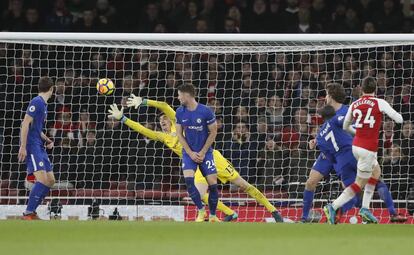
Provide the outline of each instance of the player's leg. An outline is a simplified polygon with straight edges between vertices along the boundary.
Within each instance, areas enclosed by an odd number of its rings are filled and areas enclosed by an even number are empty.
[[[230,181],[236,185],[247,193],[250,197],[254,198],[257,202],[263,206],[271,213],[274,218],[276,222],[283,222],[283,218],[273,205],[268,200],[263,193],[254,186],[247,182],[245,179],[240,176],[239,176],[235,179]]]
[[[219,194],[218,196],[217,174],[217,172],[212,153],[207,153],[205,156],[204,160],[199,166],[200,169],[202,173],[206,179],[209,186],[209,195],[208,200],[209,208],[210,216],[209,214],[210,220],[210,222],[215,222],[220,220],[216,217],[216,212]]]
[[[377,183],[376,188],[381,200],[383,200],[387,208],[390,215],[391,221],[392,222],[403,222],[407,221],[407,217],[403,215],[398,214],[394,206],[394,202],[391,194],[387,185],[381,180],[380,179]]]
[[[204,204],[208,205],[208,200],[209,196],[207,190],[208,192],[208,184],[206,180],[202,175],[201,171],[197,170],[195,174],[195,183],[196,187],[199,192],[201,197]],[[233,218],[233,215],[237,215],[232,209],[225,205],[222,201],[218,200],[217,206],[217,210],[221,211],[222,212],[227,216],[232,216],[229,218]]]
[[[309,176],[305,184],[305,188],[303,196],[303,208],[302,212],[301,221],[304,222],[308,221],[309,213],[311,209],[313,204],[314,194],[316,190],[316,188],[318,184],[324,177],[320,172],[314,169],[311,169]]]
[[[195,170],[197,169],[197,165],[187,154],[183,154],[182,163],[183,174],[185,181],[188,193],[198,210],[198,215],[196,221],[199,222],[205,221],[204,220],[206,214],[205,211],[203,204],[201,200],[200,194],[195,185],[194,178]]]
[[[37,207],[39,206],[44,198],[49,192],[54,183],[54,176],[51,180],[49,173],[52,169],[46,153],[45,151],[37,150],[32,150],[28,149],[28,155],[26,161],[27,166],[28,174],[34,174],[36,181],[31,190],[29,194],[29,197],[26,209],[24,213],[24,219],[38,219],[36,212]]]
[[[305,185],[305,188],[303,196],[303,207],[301,219],[302,222],[307,222],[309,217],[309,213],[312,207],[313,203],[314,195],[316,188],[318,184],[324,177],[328,175],[333,168],[333,166],[331,162],[325,158],[321,153],[313,165]]]

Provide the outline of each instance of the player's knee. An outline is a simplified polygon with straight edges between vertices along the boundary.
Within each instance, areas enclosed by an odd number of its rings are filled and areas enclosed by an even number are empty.
[[[308,179],[305,184],[305,189],[311,191],[315,191],[316,189],[316,187],[318,183],[315,179]]]

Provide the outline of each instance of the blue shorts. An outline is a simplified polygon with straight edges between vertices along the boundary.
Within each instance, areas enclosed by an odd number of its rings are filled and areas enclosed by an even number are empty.
[[[332,170],[335,170],[336,175],[339,177],[346,187],[350,185],[355,181],[357,170],[356,166],[357,162],[353,155],[351,150],[350,153],[345,152],[343,156],[337,158],[338,163],[334,163],[329,160],[321,153],[313,165],[312,169],[315,170],[325,177],[329,175]]]
[[[335,169],[334,168],[333,163],[324,156],[323,153],[320,153],[319,157],[318,157],[313,166],[312,169],[315,170],[325,177],[328,176],[331,171]]]
[[[217,172],[213,156],[213,153],[211,152],[206,153],[205,157],[202,163],[200,164],[193,161],[187,153],[183,152],[182,163],[182,169],[185,170],[192,170],[196,171],[198,167],[203,175],[203,176],[207,176],[212,174],[216,174]]]
[[[52,171],[52,164],[51,164],[46,151],[42,146],[38,145],[27,145],[27,155],[26,159],[27,171],[29,175],[34,174],[32,173],[40,170],[44,170],[48,172]]]
[[[338,163],[334,164],[334,168],[336,171],[337,176],[341,178],[342,181],[346,187],[352,184],[355,180],[357,172],[357,161],[353,155],[351,149],[345,151],[336,157],[337,162]]]

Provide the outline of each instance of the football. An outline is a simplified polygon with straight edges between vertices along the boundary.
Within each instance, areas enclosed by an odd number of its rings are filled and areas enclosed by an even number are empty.
[[[101,78],[97,83],[97,90],[99,94],[104,95],[110,95],[114,92],[115,88],[114,84],[111,79],[105,78]]]

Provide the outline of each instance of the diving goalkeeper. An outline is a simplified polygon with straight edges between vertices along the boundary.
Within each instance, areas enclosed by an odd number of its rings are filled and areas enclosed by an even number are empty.
[[[108,111],[110,113],[109,117],[119,120],[133,130],[153,140],[162,142],[176,154],[181,158],[182,156],[182,145],[180,144],[176,135],[175,120],[175,112],[167,103],[141,98],[132,94],[127,103],[127,107],[133,107],[136,109],[140,106],[146,106],[155,107],[164,113],[160,117],[160,125],[163,132],[150,130],[139,123],[127,118],[123,113],[123,107],[119,110],[116,104],[111,105]],[[213,155],[217,170],[218,179],[223,183],[231,182],[232,184],[236,185],[262,205],[271,213],[276,222],[283,222],[283,218],[277,210],[259,190],[242,178],[230,162],[218,151],[214,149]],[[195,183],[204,203],[208,205],[208,183],[198,168],[195,174]],[[217,207],[218,210],[226,214],[224,221],[236,221],[239,215],[220,201],[219,200]]]

